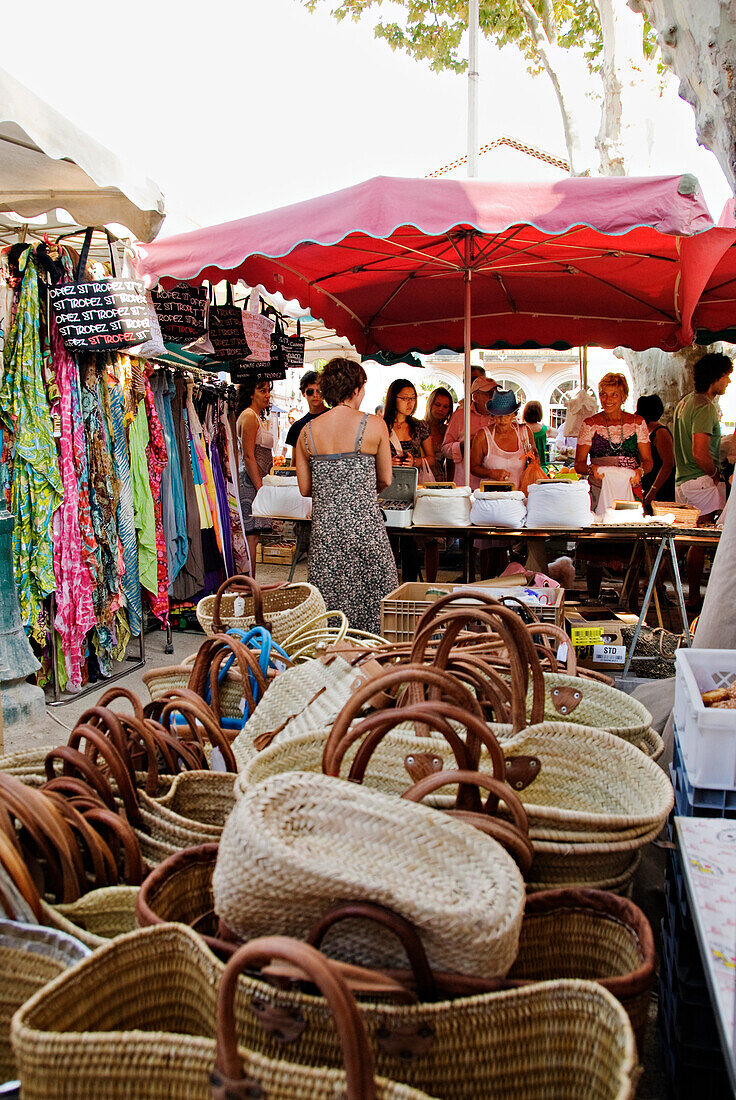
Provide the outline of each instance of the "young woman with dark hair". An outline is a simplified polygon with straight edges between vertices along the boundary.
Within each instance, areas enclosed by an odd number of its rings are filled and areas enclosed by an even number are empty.
[[[252,576],[256,575],[256,553],[260,535],[271,530],[270,521],[252,517],[252,506],[256,493],[261,487],[263,478],[270,470],[273,460],[274,438],[265,421],[265,415],[271,400],[271,384],[267,381],[249,380],[239,385],[239,415],[237,421],[237,433],[240,445],[239,487],[244,529],[248,546]]]

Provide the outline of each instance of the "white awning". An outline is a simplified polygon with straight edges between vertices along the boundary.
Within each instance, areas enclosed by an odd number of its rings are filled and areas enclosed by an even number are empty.
[[[116,223],[125,227],[139,240],[152,241],[164,221],[164,198],[158,187],[148,178],[135,176],[116,155],[84,132],[6,72],[0,68],[0,225],[17,224],[17,219],[4,219],[2,215],[11,213],[30,218],[51,212],[50,222],[58,220],[58,211],[67,211],[73,222],[83,226]]]

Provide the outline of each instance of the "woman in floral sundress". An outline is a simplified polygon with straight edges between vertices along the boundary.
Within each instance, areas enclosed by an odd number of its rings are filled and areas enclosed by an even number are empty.
[[[380,630],[380,599],[398,585],[397,571],[378,504],[377,492],[392,482],[391,452],[386,424],[377,416],[359,412],[365,391],[366,373],[359,363],[338,357],[326,365],[321,376],[322,398],[331,408],[303,429],[296,446],[296,465],[300,492],[313,500],[309,580],[319,588],[329,609],[344,611],[352,627],[376,633]]]

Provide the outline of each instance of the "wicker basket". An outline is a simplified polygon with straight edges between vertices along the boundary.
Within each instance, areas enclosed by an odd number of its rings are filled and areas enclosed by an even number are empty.
[[[140,826],[135,830],[143,857],[150,866],[154,866],[181,849],[218,840],[225,821],[235,802],[233,787],[234,778],[233,774],[204,771],[193,771],[177,774],[167,794],[160,798],[151,798],[143,791],[139,791]]]
[[[605,730],[632,743],[641,740],[651,727],[652,716],[639,701],[619,689],[609,687],[604,684],[559,673],[544,672],[545,691],[544,720],[552,722],[567,722]]]
[[[52,906],[42,901],[42,907],[45,923],[75,937],[92,950],[102,946],[116,936],[133,930],[136,926],[135,907],[140,887],[123,885],[99,888],[91,891],[73,903]]]
[[[56,930],[2,919],[0,923],[0,1083],[17,1078],[17,1072],[10,1042],[10,1022],[16,1010],[38,990],[70,967],[75,965],[90,954],[89,949],[72,937]]]
[[[671,784],[660,767],[633,745],[605,731],[561,722],[545,722],[509,737],[498,734],[505,757],[531,755],[540,758],[541,766],[538,776],[519,793],[529,816],[531,828],[545,827],[572,835],[582,832],[593,832],[603,841],[609,839],[614,843],[622,830],[635,830],[640,836],[662,827],[672,807],[674,798]]]
[[[210,1075],[225,1046],[228,1012],[224,1007],[216,1048],[217,987],[224,969],[191,930],[181,925],[166,924],[120,937],[27,1001],[13,1019],[12,1040],[25,1100],[98,1100],[211,1100]],[[319,1063],[280,1060],[295,1049],[284,1046],[272,1059],[241,1047],[237,1050],[245,1065],[237,1067],[250,1082],[222,1084],[221,1093],[268,1097],[272,1100],[332,1100],[345,1093],[346,1073]],[[347,987],[334,976],[342,1011],[351,1025],[347,1034],[338,1019],[338,1028],[353,1057],[347,1097],[351,1100],[428,1100],[425,1093],[379,1078],[371,1092],[372,1061],[363,1026]],[[254,1012],[250,1007],[254,980],[246,977],[238,983],[235,1018],[239,1041],[243,1040],[242,1016],[253,1022]],[[243,949],[250,957],[270,956],[277,941],[265,940]],[[363,1091],[355,1085],[355,1064],[368,1085]],[[293,944],[293,955],[301,959],[306,946]],[[331,1035],[336,1036],[335,1020],[331,1017]],[[619,1057],[619,1071],[629,1068]],[[326,1003],[320,998],[312,998],[321,1007]],[[340,1053],[336,1065],[344,1064]]]
[[[224,829],[213,882],[216,911],[234,933],[245,940],[264,931],[303,937],[334,899],[367,897],[398,912],[420,928],[431,964],[452,971],[469,965],[487,973],[504,974],[515,958],[524,897],[523,880],[514,862],[499,844],[487,837],[482,845],[465,824],[432,809],[331,777],[303,772],[281,774],[243,791]],[[396,943],[383,935],[367,946],[363,965],[378,967],[396,964]]]
[[[208,843],[186,849],[167,858],[148,876],[138,896],[136,911],[137,922],[142,928],[171,921],[187,924],[200,934],[211,949],[222,955],[232,953],[237,944],[226,947],[221,937],[220,923],[215,913],[212,881],[218,850],[218,843]]]
[[[338,656],[327,664],[319,660],[313,660],[287,670],[275,679],[256,710],[231,745],[240,771],[257,755],[258,751],[277,737],[283,739],[304,734],[331,725],[353,692],[359,675],[344,658]]]
[[[324,599],[316,587],[306,583],[286,584],[271,589],[259,587],[250,577],[239,575],[228,579],[214,595],[204,597],[197,605],[197,617],[206,634],[213,635],[234,627],[245,630],[257,625],[266,627],[271,633],[274,640],[280,643],[299,627],[326,611]],[[235,600],[243,601],[243,607],[236,615]]]
[[[691,506],[684,505],[674,502],[664,502],[655,500],[651,502],[654,516],[659,516],[673,513],[674,517],[673,525],[676,527],[689,528],[696,528],[700,515],[699,509]]]
[[[634,904],[610,893],[593,890],[552,890],[527,897],[517,957],[507,977],[512,981],[546,981],[562,978],[596,980],[610,990],[626,1008],[639,1043],[645,1034],[649,996],[655,975],[655,950],[651,928],[644,914]],[[152,873],[140,889],[137,908],[138,923],[143,927],[168,921],[184,922],[197,930],[212,949],[224,955],[232,954],[238,944],[222,942],[222,929],[215,914],[212,881],[218,847],[213,844],[189,849],[169,858]],[[469,984],[467,995],[485,992],[482,976],[476,975]],[[447,996],[458,996],[452,989],[454,978],[449,976]],[[405,984],[412,974],[397,974]],[[445,987],[439,987],[443,995],[433,999],[444,999]]]

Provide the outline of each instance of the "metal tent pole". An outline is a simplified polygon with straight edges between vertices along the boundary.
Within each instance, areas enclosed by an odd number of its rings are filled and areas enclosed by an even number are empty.
[[[479,0],[469,0],[468,15],[468,101],[467,124],[467,174],[470,179],[478,176],[478,81]],[[471,408],[471,279],[472,235],[469,231],[465,237],[465,259],[464,282],[465,295],[464,310],[464,462],[465,484],[470,486]]]
[[[465,478],[464,484],[470,486],[471,413],[471,312],[472,308],[471,287],[471,275],[472,233],[467,231],[465,239],[465,259],[464,282],[465,295],[464,310],[464,461],[463,465]]]
[[[468,80],[467,153],[467,177],[474,178],[478,176],[478,86],[479,82],[478,63],[479,11],[479,0],[469,0],[468,23],[469,35]]]

